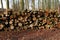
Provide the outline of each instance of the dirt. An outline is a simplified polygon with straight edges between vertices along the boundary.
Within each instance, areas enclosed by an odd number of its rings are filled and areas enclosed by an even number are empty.
[[[19,31],[14,31],[4,32],[0,32],[0,40],[60,40],[60,29],[54,29],[56,28],[52,29],[47,29],[35,30],[26,30],[18,32]]]

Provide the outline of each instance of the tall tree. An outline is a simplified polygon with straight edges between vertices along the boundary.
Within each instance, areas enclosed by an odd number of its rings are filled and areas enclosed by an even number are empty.
[[[19,11],[20,10],[19,1],[20,0],[18,0],[17,5],[18,3],[17,7]]]
[[[47,3],[46,5],[47,1],[49,0],[45,1],[47,0],[44,0],[44,8],[46,11]]]
[[[38,0],[38,9],[40,9],[40,0]]]
[[[59,7],[59,0],[56,0],[56,9],[60,8]]]
[[[48,0],[48,8],[50,11],[51,7],[51,0]]]
[[[44,0],[38,0],[38,9],[42,9],[42,1]]]
[[[20,10],[24,10],[24,0],[20,0]]]
[[[14,10],[18,11],[16,10],[21,10],[23,9],[19,7],[21,7],[20,2],[20,0],[13,0],[13,6],[12,6]]]
[[[14,6],[15,4],[14,0],[13,1],[13,9],[16,7]]]
[[[32,10],[35,10],[35,0],[32,0]]]
[[[9,0],[6,0],[7,5],[7,9],[9,9]]]
[[[42,3],[42,8],[44,11],[45,7],[45,0],[43,0]]]
[[[29,9],[29,1],[27,0],[25,0],[25,4],[23,5],[25,5],[25,9]]]
[[[51,0],[51,8],[53,11],[54,7],[54,0]]]
[[[54,0],[54,11],[56,8],[55,4],[56,6],[56,3],[57,5],[56,0]]]
[[[1,6],[3,9],[3,4],[2,0],[1,1]]]
[[[19,8],[19,0],[16,0],[16,1],[15,5],[16,3],[15,7],[16,5],[16,10],[20,9]]]

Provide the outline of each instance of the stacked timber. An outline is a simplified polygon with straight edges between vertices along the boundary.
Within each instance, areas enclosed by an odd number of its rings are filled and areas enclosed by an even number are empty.
[[[57,11],[43,11],[45,10],[34,11],[30,10],[32,11],[26,10],[25,10],[21,12],[22,11],[18,12],[15,12],[11,10],[7,12],[7,15],[6,13],[0,14],[0,30],[9,30],[7,31],[12,30],[17,30],[17,31],[31,29],[35,29],[33,30],[38,29],[44,28],[42,29],[46,28],[44,29],[49,29],[57,27],[56,25],[58,25],[60,21],[60,16],[59,16]],[[59,28],[59,27],[58,26],[58,28]]]

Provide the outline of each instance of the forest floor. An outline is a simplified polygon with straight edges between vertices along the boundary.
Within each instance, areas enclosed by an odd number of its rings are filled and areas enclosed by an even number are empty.
[[[54,29],[47,29],[35,30],[29,30],[18,32],[14,31],[8,32],[0,32],[0,40],[60,40],[60,29],[52,28]]]

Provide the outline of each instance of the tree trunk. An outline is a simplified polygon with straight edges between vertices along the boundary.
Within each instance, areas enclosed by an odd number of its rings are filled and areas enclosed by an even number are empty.
[[[32,0],[32,10],[35,10],[35,0]]]
[[[42,8],[44,11],[45,7],[45,0],[43,0],[42,3]]]
[[[14,0],[13,1],[13,11],[15,7],[15,4]]]
[[[27,0],[25,0],[24,7],[24,9],[29,9],[29,1]]]
[[[56,0],[56,9],[60,8],[59,7],[59,0]]]
[[[3,4],[2,0],[1,1],[1,6],[3,10]]]
[[[7,4],[7,9],[9,9],[9,0],[6,0]]]
[[[51,0],[51,9],[54,10],[54,0]]]
[[[42,9],[42,0],[38,0],[38,9]]]
[[[48,8],[50,11],[51,7],[51,0],[48,0]]]
[[[20,0],[20,9],[21,11],[24,10],[24,0]]]
[[[19,2],[19,0],[18,1],[18,11],[20,9]]]
[[[46,4],[48,0],[47,1],[45,0],[44,1],[44,9],[45,11],[47,6],[48,9],[47,5],[48,4]]]
[[[38,9],[40,9],[40,0],[38,0]]]

